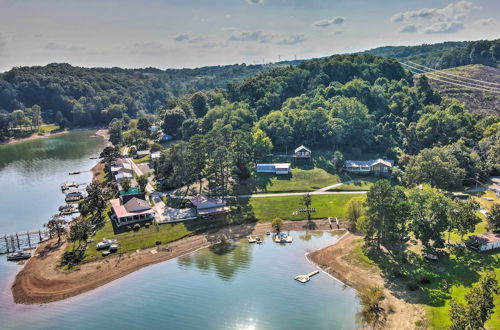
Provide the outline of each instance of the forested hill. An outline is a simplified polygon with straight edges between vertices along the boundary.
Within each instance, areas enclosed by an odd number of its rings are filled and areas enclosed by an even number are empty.
[[[102,110],[114,104],[124,104],[127,108],[127,113],[134,118],[138,111],[154,112],[170,98],[197,90],[212,89],[226,86],[229,81],[237,81],[265,70],[271,69],[277,65],[235,65],[204,67],[195,69],[174,69],[162,70],[153,68],[137,69],[105,68],[89,68],[75,67],[68,64],[50,64],[45,66],[25,67],[17,67],[0,75],[0,111],[12,112],[17,109],[23,109],[37,105],[41,107],[43,115],[51,121],[58,111],[74,125],[84,125],[93,124],[107,120],[99,115]]]
[[[417,46],[389,46],[372,49],[361,53],[373,54],[378,56],[394,58],[402,62],[407,62],[409,61],[424,65],[434,69],[443,69],[472,64],[481,64],[496,67],[500,67],[500,39],[490,41],[486,40],[457,42],[447,42],[435,44],[425,44]]]

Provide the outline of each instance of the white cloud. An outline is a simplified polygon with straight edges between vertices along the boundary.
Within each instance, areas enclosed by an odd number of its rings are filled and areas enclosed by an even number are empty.
[[[201,36],[192,37],[190,34],[186,33],[182,33],[172,38],[176,41],[180,42],[184,42],[195,43],[201,42],[205,40],[205,37]]]
[[[345,22],[345,18],[343,17],[336,17],[332,19],[324,19],[317,21],[312,24],[315,27],[321,27],[319,28],[328,27],[334,25],[338,25],[343,23]]]
[[[297,35],[293,35],[286,37],[285,37],[280,40],[276,42],[276,44],[281,45],[295,45],[303,42],[308,39],[307,38],[304,34],[295,34]]]
[[[428,34],[449,33],[454,33],[459,31],[463,29],[464,28],[464,24],[463,23],[453,22],[439,22],[433,24],[427,28],[424,32],[424,33]]]
[[[418,28],[419,27],[415,24],[410,24],[403,26],[400,30],[400,32],[405,33],[410,33],[417,32]]]
[[[483,18],[475,21],[474,24],[477,25],[484,27],[489,26],[496,25],[496,21],[492,18]]]
[[[65,45],[53,42],[49,42],[45,45],[45,49],[47,50],[54,51],[81,51],[85,49],[84,47],[72,45]]]
[[[148,42],[138,42],[134,44],[132,49],[132,53],[141,55],[146,56],[157,56],[166,54],[167,50],[163,44],[158,42],[150,41]]]
[[[462,0],[455,3],[451,3],[443,8],[423,8],[421,9],[397,13],[391,17],[391,21],[396,22],[404,22],[413,20],[418,19],[433,19],[441,21],[448,20],[453,20],[462,19],[466,17],[473,9],[479,8],[470,2]]]
[[[261,4],[265,1],[263,0],[246,0],[247,3],[250,4],[254,5],[257,4]]]
[[[229,41],[257,41],[261,43],[267,43],[272,41],[277,35],[272,33],[265,32],[259,31],[255,31],[251,32],[241,32],[237,34],[234,34],[229,37]]]

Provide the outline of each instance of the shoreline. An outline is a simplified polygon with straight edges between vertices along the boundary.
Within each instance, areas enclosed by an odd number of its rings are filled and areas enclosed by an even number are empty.
[[[55,239],[43,243],[38,246],[32,258],[27,261],[23,268],[16,276],[11,288],[14,303],[30,305],[35,304],[45,304],[70,298],[95,289],[134,272],[148,266],[172,259],[218,243],[224,240],[244,238],[249,235],[264,235],[269,231],[273,231],[270,223],[253,223],[237,225],[225,226],[215,231],[189,236],[173,242],[154,247],[126,253],[116,254],[101,260],[91,262],[80,265],[71,272],[65,272],[56,266],[65,250],[67,243],[62,243],[59,247],[54,246]],[[283,226],[283,230],[307,230],[309,223],[306,219],[298,221],[286,221]],[[315,228],[310,230],[333,230],[327,220],[314,220]]]
[[[380,271],[377,266],[369,266],[356,263],[354,254],[356,253],[355,249],[362,240],[362,236],[347,231],[341,238],[334,243],[328,246],[309,253],[306,256],[309,261],[320,269],[344,284],[359,292],[371,287],[375,286],[383,288],[385,297],[382,304],[387,313],[387,319],[384,325],[384,329],[408,329],[415,328],[416,322],[421,322],[425,320],[425,312],[420,305],[411,303],[406,301],[400,296],[394,295],[388,287],[389,283],[381,276]]]
[[[74,132],[97,129],[96,135],[100,136],[106,139],[108,137],[107,133],[107,129],[105,129],[94,127],[90,127],[88,128],[78,128],[59,130],[55,132],[48,133],[44,133],[41,135],[34,133],[31,136],[23,138],[12,138],[8,140],[0,142],[0,146],[7,145],[34,140],[42,139]]]

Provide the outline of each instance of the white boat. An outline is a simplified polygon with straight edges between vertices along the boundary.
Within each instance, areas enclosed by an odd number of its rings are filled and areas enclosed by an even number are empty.
[[[275,236],[275,242],[278,243],[292,243],[293,237],[285,233],[281,233]]]
[[[96,244],[96,248],[99,249],[104,249],[108,248],[112,245],[117,243],[117,240],[103,239],[104,240]]]
[[[256,243],[257,241],[257,239],[251,236],[248,236],[247,238],[249,243]]]

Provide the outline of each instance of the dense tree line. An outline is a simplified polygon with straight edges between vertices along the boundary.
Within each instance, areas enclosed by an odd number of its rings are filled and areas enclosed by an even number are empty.
[[[443,69],[472,64],[481,64],[495,67],[499,67],[500,63],[500,39],[494,40],[485,40],[462,42],[447,42],[435,44],[425,44],[417,46],[392,46],[382,47],[366,51],[366,53],[385,57],[389,57],[404,61],[411,61],[437,69]]]
[[[89,68],[75,67],[68,64],[50,64],[45,66],[27,67],[16,67],[0,75],[0,114],[29,108],[36,104],[40,106],[46,120],[55,121],[57,114],[59,121],[65,120],[74,125],[86,125],[100,123],[108,123],[114,118],[118,118],[125,114],[133,118],[140,112],[148,112],[153,113],[169,99],[192,91],[225,87],[228,82],[241,79],[271,68],[271,65],[234,65],[207,67],[195,69],[176,69],[162,70],[151,68],[142,69],[98,68]]]

